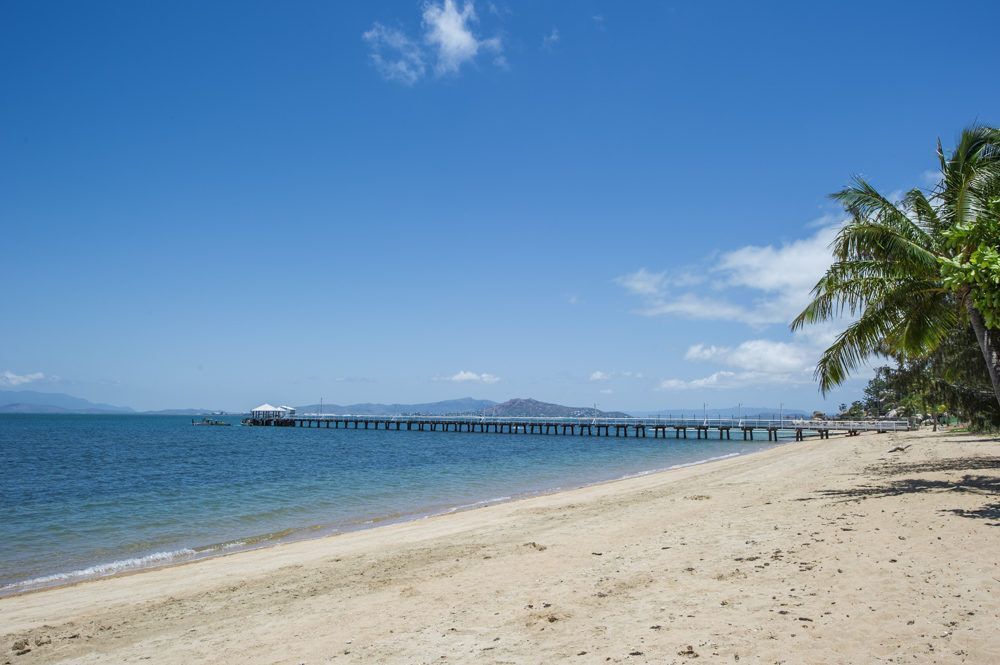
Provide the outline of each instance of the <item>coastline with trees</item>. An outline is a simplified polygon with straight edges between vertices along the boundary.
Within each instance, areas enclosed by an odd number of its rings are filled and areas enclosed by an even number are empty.
[[[965,128],[952,152],[947,155],[938,139],[938,182],[928,190],[913,188],[896,201],[859,176],[851,185],[832,195],[850,216],[832,244],[834,262],[813,289],[812,300],[790,325],[793,330],[847,316],[853,320],[821,356],[814,373],[824,394],[875,359],[886,359],[890,364],[878,367],[867,388],[865,401],[854,405],[877,415],[894,410],[899,416],[936,416],[946,411],[979,431],[1000,428],[1000,130],[985,125]]]

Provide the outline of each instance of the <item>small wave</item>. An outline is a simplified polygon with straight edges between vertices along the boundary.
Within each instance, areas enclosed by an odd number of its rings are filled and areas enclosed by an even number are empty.
[[[718,456],[712,457],[691,462],[673,465],[664,468],[652,469],[624,475],[618,479],[625,479],[641,477],[666,471],[684,468],[735,457],[741,455],[741,453],[736,452]]]
[[[237,548],[246,547],[253,544],[264,537],[259,538],[251,538],[240,540],[229,541],[217,544],[199,547],[195,548],[195,552],[200,555],[210,553],[231,550]]]
[[[460,511],[512,500],[513,497],[509,496],[500,496],[502,497],[497,497],[474,502],[472,503],[455,506],[447,510],[444,514],[448,513],[452,513]]]
[[[0,586],[0,595],[56,584],[112,575],[127,571],[141,569],[167,563],[173,563],[195,557],[198,553],[192,549],[186,548],[173,551],[153,553],[145,556],[104,563],[73,571],[44,576]]]

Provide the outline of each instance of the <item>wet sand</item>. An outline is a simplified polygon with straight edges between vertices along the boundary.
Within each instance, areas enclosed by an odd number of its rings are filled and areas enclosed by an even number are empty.
[[[517,663],[679,663],[696,662],[805,663],[999,663],[1000,654],[1000,441],[980,436],[921,432],[806,441],[757,454],[468,511],[0,599],[0,663],[222,663],[436,662]]]

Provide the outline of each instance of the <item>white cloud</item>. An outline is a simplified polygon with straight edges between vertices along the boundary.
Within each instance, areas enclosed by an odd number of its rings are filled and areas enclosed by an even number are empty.
[[[505,6],[499,6],[491,1],[487,5],[488,12],[493,15],[500,19],[504,19],[507,15],[508,16],[512,13],[509,7]]]
[[[789,375],[755,371],[736,372],[728,370],[720,370],[704,377],[691,380],[684,380],[672,378],[662,380],[654,390],[663,391],[695,390],[716,389],[734,389],[773,384],[811,383],[806,380],[797,380],[795,376]]]
[[[588,379],[593,382],[601,382],[608,381],[614,378],[641,379],[645,377],[641,372],[627,371],[620,371],[606,372],[598,370],[593,372]]]
[[[826,333],[813,336],[797,332],[788,342],[763,339],[752,339],[743,342],[734,347],[699,343],[689,347],[683,358],[691,362],[713,364],[723,368],[704,377],[687,380],[675,378],[665,379],[658,384],[656,390],[726,389],[768,385],[808,385],[814,383],[813,372],[816,360],[830,340]]]
[[[811,238],[784,243],[779,248],[773,245],[759,246],[749,246],[723,254],[720,258],[718,270],[722,272],[728,284],[743,286],[774,293],[784,293],[790,291],[807,294],[830,265],[832,258],[829,247],[839,230],[835,225],[819,229]]]
[[[688,270],[676,278],[665,272],[652,272],[644,268],[613,280],[629,292],[642,298],[644,305],[635,311],[644,316],[678,315],[684,318],[740,322],[757,326],[789,323],[809,301],[811,289],[833,261],[829,248],[839,229],[840,223],[824,217],[826,225],[807,238],[774,245],[751,245],[723,253],[714,259],[712,266],[705,268],[705,273],[715,278],[714,288],[677,293],[680,288],[697,284],[700,277]],[[740,297],[740,290],[748,292],[738,303],[733,301],[733,293]]]
[[[630,292],[637,295],[650,296],[660,295],[665,285],[666,276],[666,272],[654,273],[649,271],[643,267],[635,272],[615,278],[615,282],[623,287]]]
[[[494,52],[502,61],[502,44],[499,37],[480,39],[472,32],[470,25],[478,21],[472,1],[466,2],[460,10],[453,0],[446,0],[440,5],[429,3],[424,7],[423,22],[425,29],[425,41],[437,50],[436,74],[441,75],[456,73],[464,63],[475,58],[480,51]]]
[[[690,360],[710,360],[728,351],[727,347],[719,347],[712,345],[697,344],[690,347],[685,355],[685,359]]]
[[[648,304],[635,312],[641,315],[651,317],[674,314],[693,319],[704,319],[713,320],[724,319],[730,321],[746,321],[748,317],[747,310],[742,306],[732,304],[719,298],[708,295],[697,295],[688,293],[671,298],[659,295],[650,298]]]
[[[494,375],[487,373],[477,373],[463,370],[443,379],[452,382],[478,382],[488,384],[494,384],[499,382],[500,378]]]
[[[633,312],[648,317],[672,316],[696,320],[717,320],[748,325],[758,331],[777,324],[785,339],[752,338],[733,345],[718,345],[707,342],[691,345],[683,356],[689,362],[714,366],[709,373],[691,378],[668,376],[655,385],[654,390],[687,390],[734,389],[772,385],[799,386],[814,385],[813,373],[817,359],[849,322],[847,318],[820,323],[789,334],[787,325],[809,303],[811,290],[833,261],[830,247],[845,220],[842,215],[827,215],[807,226],[810,236],[801,239],[763,245],[749,245],[716,255],[699,270],[686,269],[677,274],[672,271],[654,272],[643,267],[614,281],[639,300],[640,306]],[[861,380],[868,372],[862,368],[854,377]],[[703,287],[692,288],[699,283],[701,275]]]
[[[605,19],[603,15],[598,14],[591,17],[595,25],[599,30],[603,31],[606,29],[605,24]]]
[[[388,80],[411,86],[424,76],[425,70],[424,57],[419,45],[414,42],[401,31],[375,23],[371,29],[363,34],[363,39],[369,44],[371,51],[370,57],[381,75]]]
[[[734,348],[697,344],[690,347],[685,355],[686,360],[715,362],[724,365],[748,370],[766,368],[773,373],[800,372],[809,370],[816,357],[815,351],[810,345],[798,343],[780,342],[762,339],[753,339],[743,342]]]
[[[613,394],[615,390],[608,388],[604,388],[606,389],[601,389],[599,392],[606,395]]]
[[[688,382],[678,379],[664,379],[659,384],[655,390],[663,391],[674,390],[680,390],[688,388]]]
[[[402,30],[388,27],[376,22],[362,37],[369,46],[371,59],[379,73],[388,80],[411,86],[425,76],[429,62],[437,76],[456,74],[464,64],[474,60],[479,53],[493,53],[493,61],[497,66],[506,67],[501,37],[479,38],[470,27],[478,21],[473,2],[466,2],[460,7],[452,0],[444,0],[440,3],[429,2],[424,5],[422,16],[422,39],[413,39]]]
[[[37,372],[21,375],[16,374],[6,369],[0,376],[0,385],[4,385],[13,387],[34,382],[45,380],[45,374],[41,372]]]
[[[542,43],[542,48],[548,49],[552,47],[559,42],[560,38],[560,34],[558,28],[554,27],[547,35],[543,36]]]

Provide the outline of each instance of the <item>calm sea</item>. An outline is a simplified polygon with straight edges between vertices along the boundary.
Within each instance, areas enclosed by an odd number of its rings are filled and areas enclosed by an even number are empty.
[[[233,427],[192,427],[188,417],[140,416],[0,415],[0,594],[184,560],[292,539],[351,530],[713,459],[762,450],[774,444],[741,441],[652,439],[430,432],[242,427],[232,417]]]

